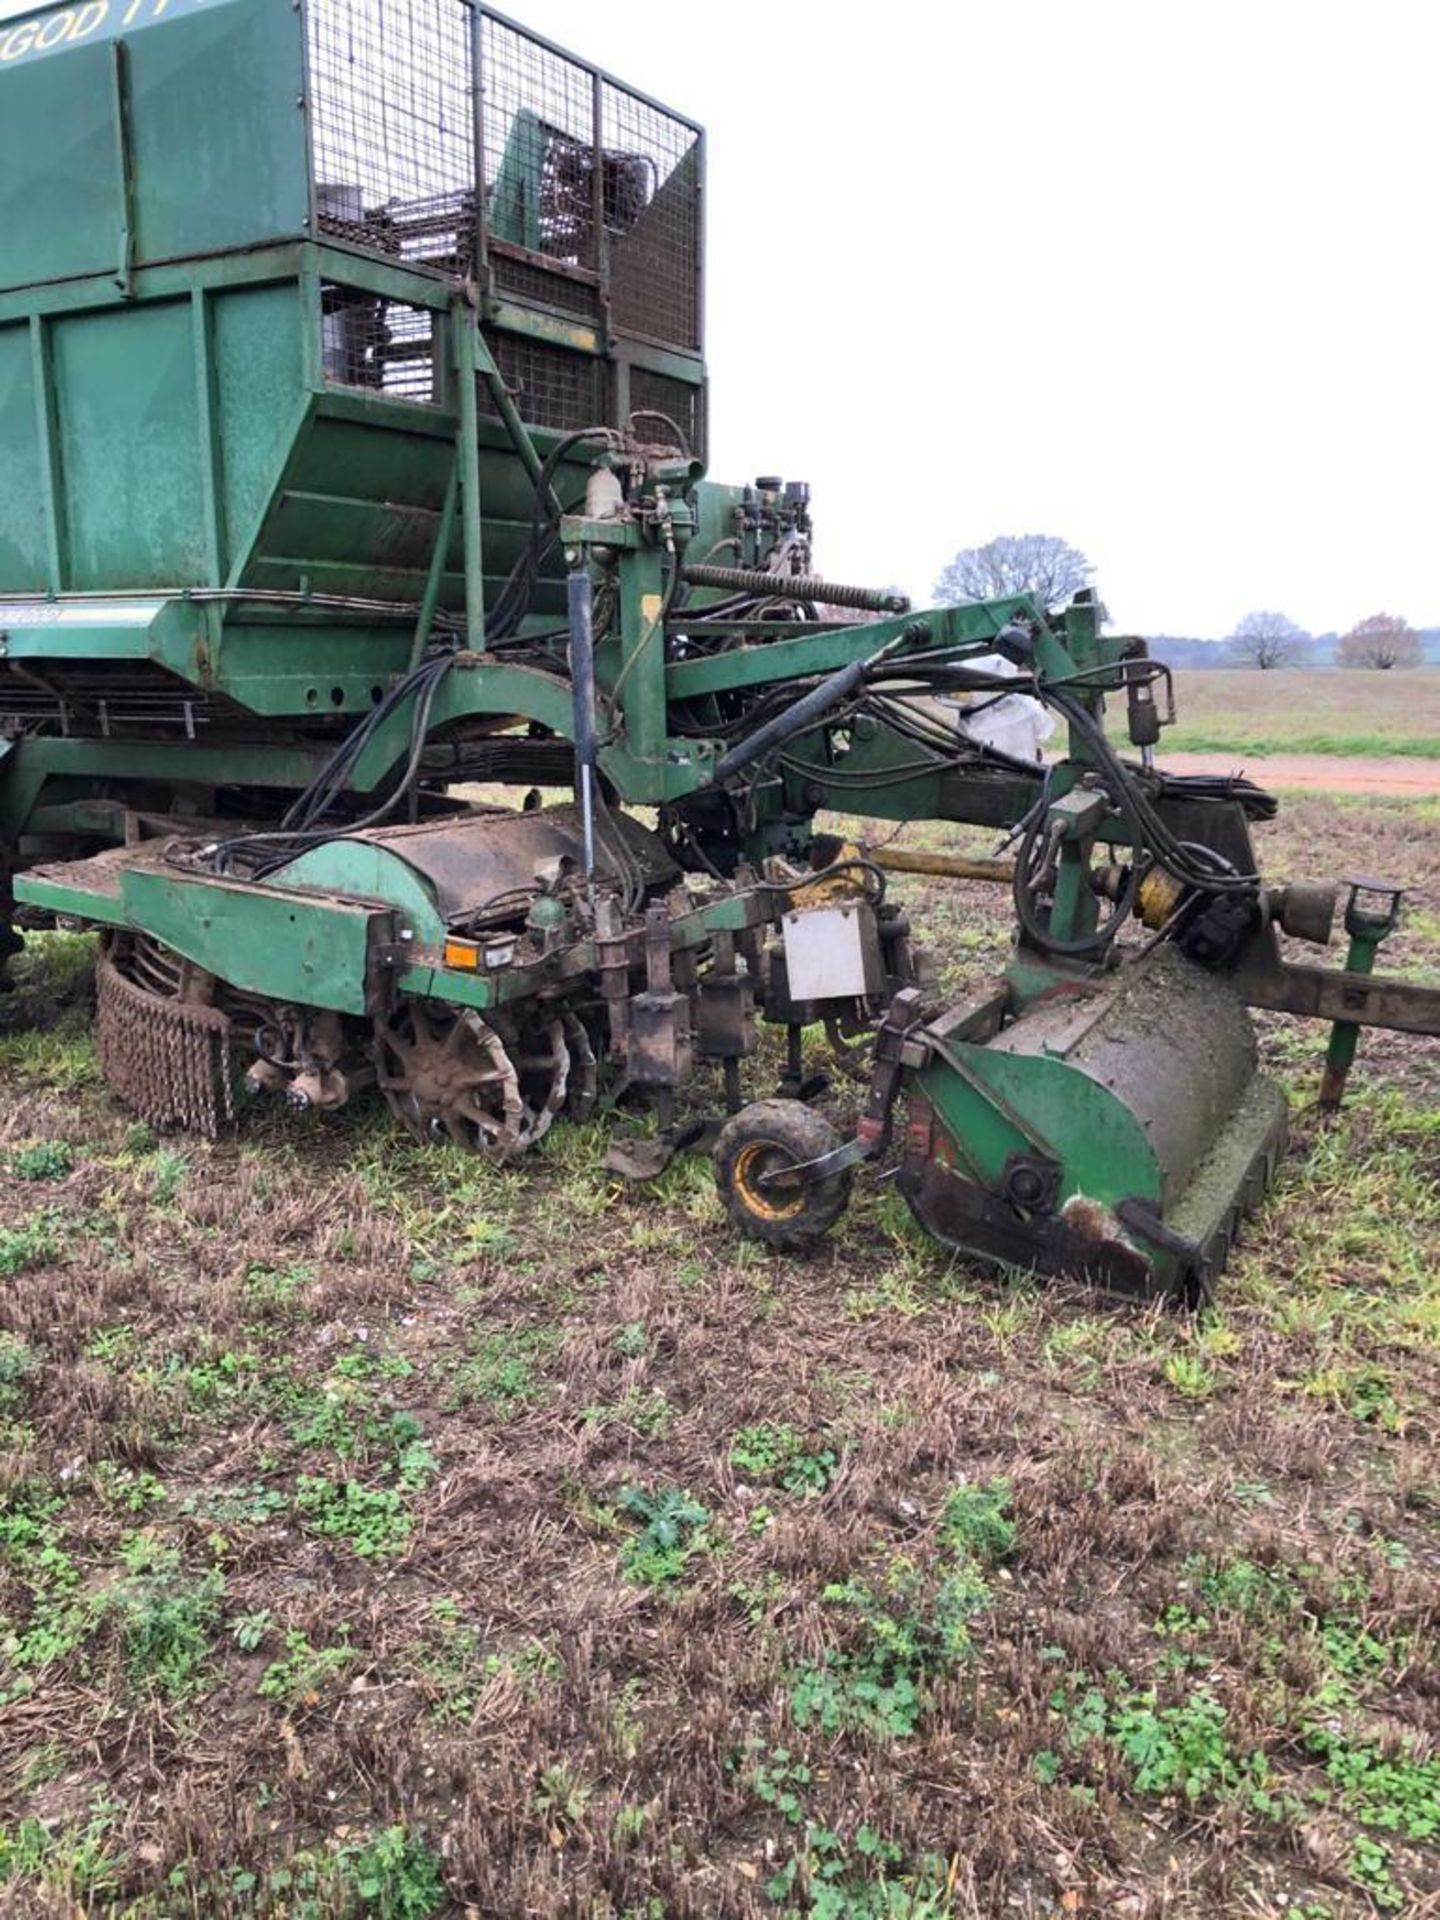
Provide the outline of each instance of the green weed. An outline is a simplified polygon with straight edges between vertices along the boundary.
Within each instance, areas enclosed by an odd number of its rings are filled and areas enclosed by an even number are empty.
[[[779,1813],[788,1824],[799,1826],[805,1819],[804,1791],[813,1781],[812,1769],[797,1759],[784,1747],[766,1748],[763,1742],[756,1742],[754,1757],[745,1775],[746,1784],[756,1798]]]
[[[39,1356],[34,1349],[12,1332],[0,1330],[0,1416],[9,1416],[22,1404],[24,1397],[24,1384],[39,1364]]]
[[[14,1151],[9,1157],[9,1170],[19,1178],[31,1181],[46,1181],[64,1178],[74,1169],[74,1152],[69,1142],[62,1140],[44,1140]]]
[[[803,1842],[765,1886],[768,1897],[794,1914],[804,1913],[811,1920],[941,1920],[953,1911],[948,1871],[939,1855],[925,1855],[917,1867],[907,1869],[903,1850],[867,1824],[858,1826],[848,1841],[838,1832],[807,1821]]]
[[[108,1840],[118,1811],[106,1802],[96,1803],[83,1823],[50,1821],[32,1816],[20,1819],[14,1827],[0,1828],[0,1885],[25,1881],[59,1898],[68,1898],[73,1906],[106,1901],[118,1892],[121,1861]]]
[[[186,1497],[181,1504],[181,1511],[222,1526],[261,1526],[286,1511],[289,1503],[285,1495],[258,1482],[224,1484],[198,1491]]]
[[[315,1269],[308,1263],[297,1261],[275,1266],[259,1261],[253,1261],[245,1268],[244,1291],[248,1305],[263,1317],[286,1319],[293,1316],[299,1296],[315,1279]]]
[[[323,1476],[300,1476],[297,1482],[296,1508],[311,1530],[319,1536],[341,1540],[360,1558],[391,1558],[406,1549],[413,1523],[401,1494],[393,1488],[369,1488],[349,1479],[340,1483]]]
[[[934,1683],[972,1652],[972,1622],[989,1607],[992,1593],[984,1572],[1014,1550],[1018,1533],[1007,1511],[1010,1495],[1008,1483],[997,1481],[954,1489],[941,1510],[934,1552],[922,1562],[907,1554],[891,1554],[879,1584],[853,1580],[827,1586],[823,1598],[848,1618],[847,1642],[793,1676],[790,1702],[797,1724],[833,1733],[856,1727],[896,1737],[914,1734]]]
[[[629,1388],[617,1401],[592,1405],[585,1408],[581,1417],[586,1426],[602,1428],[614,1425],[623,1426],[644,1438],[652,1438],[664,1432],[674,1418],[674,1408],[666,1395],[657,1388]]]
[[[554,1763],[541,1770],[535,1798],[535,1808],[553,1828],[573,1828],[578,1827],[593,1796],[593,1787],[577,1776],[563,1763]]]
[[[1166,1356],[1162,1364],[1163,1377],[1177,1393],[1188,1399],[1205,1399],[1214,1391],[1217,1381],[1214,1369],[1192,1353],[1181,1351]]]
[[[503,1674],[512,1675],[527,1694],[534,1694],[543,1682],[554,1678],[559,1670],[558,1660],[537,1642],[505,1649],[488,1648],[478,1627],[461,1619],[457,1604],[447,1598],[434,1601],[431,1643],[416,1657],[419,1670],[435,1689],[434,1719],[443,1722],[468,1722],[485,1686]]]
[[[1373,1364],[1334,1364],[1315,1371],[1304,1380],[1304,1392],[1351,1414],[1355,1419],[1377,1425],[1386,1432],[1397,1433],[1403,1430],[1405,1417],[1395,1393],[1392,1377],[1384,1368]]]
[[[739,1430],[731,1444],[730,1463],[751,1480],[775,1485],[794,1495],[817,1495],[827,1490],[838,1463],[838,1454],[832,1446],[813,1446],[799,1430],[787,1423],[764,1422]]]
[[[560,1339],[556,1328],[526,1326],[481,1335],[470,1354],[457,1365],[452,1376],[452,1405],[486,1402],[502,1416],[511,1416],[541,1397],[545,1389],[542,1374],[543,1363],[553,1353]]]
[[[663,1585],[679,1580],[691,1558],[711,1544],[706,1530],[710,1519],[709,1510],[682,1490],[674,1487],[653,1491],[630,1485],[620,1493],[616,1506],[622,1513],[639,1522],[639,1528],[621,1547],[621,1568],[626,1578],[643,1585]]]
[[[291,1629],[285,1634],[285,1655],[267,1667],[256,1688],[257,1696],[295,1706],[312,1706],[318,1703],[328,1684],[357,1658],[356,1652],[343,1637],[334,1645],[321,1648],[314,1647],[304,1632]]]
[[[904,1738],[915,1731],[931,1684],[971,1651],[971,1622],[989,1605],[990,1589],[978,1569],[967,1561],[934,1574],[903,1555],[893,1556],[880,1589],[856,1580],[826,1587],[824,1600],[849,1614],[859,1631],[855,1644],[831,1652],[819,1665],[800,1671],[791,1690],[792,1710],[799,1726],[817,1725],[828,1733],[858,1726]]]
[[[190,1169],[190,1161],[184,1153],[170,1148],[155,1151],[151,1167],[150,1198],[154,1205],[164,1207],[173,1201]]]
[[[967,1555],[986,1568],[998,1566],[1013,1555],[1018,1541],[1018,1527],[1008,1513],[1012,1490],[1009,1481],[999,1479],[981,1483],[960,1485],[947,1496],[940,1518],[938,1536],[941,1547],[949,1553]]]
[[[397,1825],[381,1830],[365,1842],[343,1849],[336,1863],[361,1911],[377,1920],[428,1920],[446,1900],[440,1862],[420,1837]]]
[[[612,1349],[620,1356],[626,1358],[637,1358],[644,1355],[648,1349],[649,1335],[644,1322],[636,1321],[627,1323],[616,1329],[611,1338]]]
[[[57,1218],[51,1212],[46,1211],[33,1216],[19,1228],[0,1227],[0,1277],[9,1278],[31,1269],[49,1264],[59,1257],[60,1247]]]
[[[170,1701],[182,1701],[203,1692],[225,1585],[223,1576],[215,1568],[197,1579],[183,1576],[178,1549],[162,1546],[144,1533],[131,1536],[122,1550],[128,1575],[113,1587],[101,1605],[101,1617],[111,1619],[118,1630],[128,1676],[135,1687],[156,1691]]]
[[[361,1344],[337,1359],[332,1372],[345,1381],[401,1380],[413,1375],[414,1367],[403,1355],[385,1351],[369,1344]]]
[[[372,1412],[363,1392],[343,1380],[326,1388],[322,1397],[301,1409],[288,1424],[291,1438],[300,1446],[330,1451],[343,1463],[359,1461],[383,1471],[395,1471],[402,1485],[412,1490],[424,1484],[436,1467],[435,1459],[424,1445],[422,1423],[409,1411]]]
[[[1080,1753],[1094,1743],[1104,1743],[1124,1761],[1136,1791],[1161,1797],[1178,1796],[1190,1804],[1233,1798],[1246,1787],[1253,1812],[1273,1815],[1279,1804],[1269,1790],[1269,1765],[1263,1752],[1238,1753],[1233,1745],[1225,1708],[1204,1685],[1177,1702],[1161,1707],[1154,1689],[1135,1689],[1119,1675],[1110,1675],[1109,1692],[1077,1675],[1051,1695],[1051,1711],[1065,1727],[1067,1748]]]
[[[89,1010],[71,1007],[54,1024],[29,1027],[0,1036],[0,1070],[17,1074],[60,1092],[72,1092],[98,1083],[100,1078]]]

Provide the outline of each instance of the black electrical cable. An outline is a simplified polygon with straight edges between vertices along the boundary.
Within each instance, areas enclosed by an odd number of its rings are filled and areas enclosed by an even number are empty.
[[[628,417],[629,423],[632,427],[636,421],[647,419],[657,421],[669,429],[673,437],[673,444],[687,460],[693,458],[688,438],[675,420],[667,414],[656,409],[642,408],[631,411]]]
[[[1138,857],[1127,870],[1125,880],[1110,915],[1089,934],[1062,939],[1053,934],[1036,906],[1033,870],[1037,845],[1045,826],[1048,811],[1039,807],[1031,811],[1015,861],[1012,891],[1019,923],[1033,944],[1050,953],[1065,957],[1081,958],[1100,955],[1107,950],[1132,913],[1143,873]]]
[[[1148,848],[1177,878],[1196,888],[1212,892],[1253,893],[1261,881],[1258,873],[1221,875],[1207,870],[1201,862],[1192,860],[1186,851],[1186,843],[1180,842],[1151,806],[1138,780],[1116,752],[1101,727],[1078,700],[1059,692],[1047,696],[1086,741],[1105,774],[1113,799],[1123,795],[1125,804],[1138,820],[1141,830],[1132,841],[1137,851]]]
[[[853,855],[839,859],[820,869],[808,872],[792,880],[783,881],[761,878],[755,884],[759,890],[793,894],[840,873],[848,871],[861,871],[874,883],[873,888],[867,888],[867,895],[877,908],[884,900],[888,883],[885,871],[874,862],[861,856]]]

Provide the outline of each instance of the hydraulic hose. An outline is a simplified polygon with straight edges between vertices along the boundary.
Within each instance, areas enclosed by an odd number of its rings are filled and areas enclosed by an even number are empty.
[[[902,633],[866,658],[852,662],[834,672],[734,747],[717,762],[714,772],[715,783],[723,783],[795,734],[806,729],[860,686],[869,672],[895,649],[904,643],[906,636]]]

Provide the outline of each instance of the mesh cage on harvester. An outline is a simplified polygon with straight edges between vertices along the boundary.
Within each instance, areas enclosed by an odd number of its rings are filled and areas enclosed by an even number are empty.
[[[317,220],[321,233],[408,261],[465,272],[473,261],[476,173],[469,8],[459,0],[311,0],[307,10],[310,117]]]
[[[696,126],[469,0],[306,0],[315,222],[321,236],[404,266],[478,278],[495,299],[585,323],[633,344],[631,406],[656,406],[676,419],[695,446],[700,440],[702,134]],[[326,293],[325,371],[332,381],[417,400],[437,398],[432,318],[423,310],[331,288]],[[555,341],[510,341],[506,371],[524,382],[521,412],[536,424],[567,428],[587,424],[610,397],[596,354]],[[696,357],[696,382],[648,371],[643,357],[654,348]],[[486,330],[505,339],[504,312]]]

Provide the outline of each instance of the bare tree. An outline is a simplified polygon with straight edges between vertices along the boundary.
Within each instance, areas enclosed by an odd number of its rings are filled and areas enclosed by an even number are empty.
[[[1230,658],[1238,663],[1268,670],[1299,664],[1310,648],[1310,636],[1296,623],[1279,611],[1257,610],[1244,616],[1230,635],[1227,644]]]
[[[1387,670],[1419,666],[1423,658],[1419,635],[1402,617],[1382,612],[1366,617],[1342,637],[1337,650],[1337,662],[1343,667]]]
[[[1050,610],[1063,606],[1090,583],[1093,569],[1085,555],[1058,537],[1038,533],[1015,536],[998,536],[982,546],[959,551],[940,574],[933,589],[938,604],[953,605],[1031,594]]]

